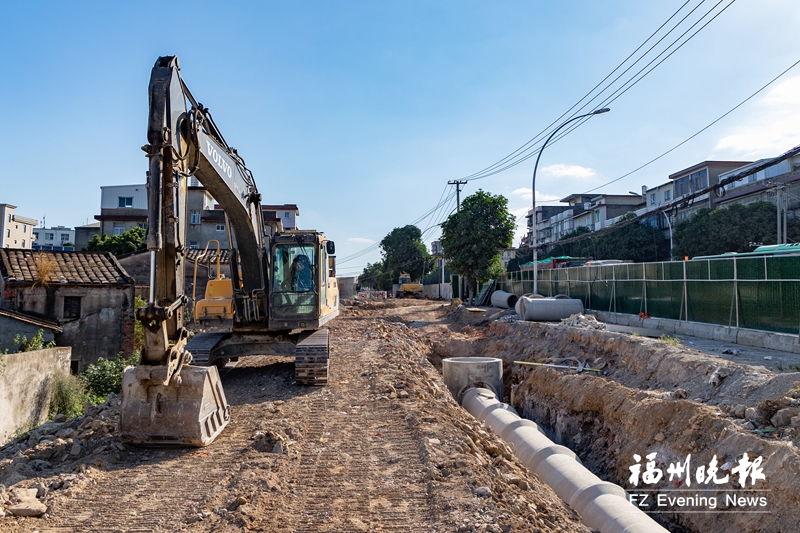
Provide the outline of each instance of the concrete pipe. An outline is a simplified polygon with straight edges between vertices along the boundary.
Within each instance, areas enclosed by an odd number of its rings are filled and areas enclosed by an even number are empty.
[[[581,464],[574,452],[549,440],[534,422],[520,418],[514,408],[499,401],[494,393],[488,389],[472,388],[463,393],[463,407],[480,421],[485,423],[504,440],[510,444],[515,454],[528,469],[538,475],[541,480],[552,488],[557,495],[580,514],[583,523],[604,533],[667,533],[665,529],[634,505],[628,502],[625,491],[620,486],[601,480]]]
[[[513,294],[498,290],[492,293],[491,298],[491,302],[492,306],[500,308],[508,309],[512,309],[515,305],[518,300],[517,296]]]
[[[568,298],[529,298],[522,296],[516,303],[515,310],[522,320],[531,321],[554,321],[563,319],[577,313],[584,313],[584,308],[581,300]]]
[[[502,360],[497,358],[479,357],[456,357],[443,359],[443,377],[446,385],[455,399],[460,403],[463,392],[472,387],[482,387],[490,390],[499,397],[503,398],[503,373]]]

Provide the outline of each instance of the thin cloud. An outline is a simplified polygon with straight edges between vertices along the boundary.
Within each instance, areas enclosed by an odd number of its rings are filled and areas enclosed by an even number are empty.
[[[351,237],[347,239],[348,244],[349,243],[366,244],[372,244],[376,241],[370,239],[364,238],[355,237]]]
[[[512,191],[511,195],[518,197],[529,202],[531,201],[531,188],[519,188]],[[562,197],[559,196],[551,195],[542,193],[541,191],[537,191],[536,196],[537,202],[553,201],[558,200]]]
[[[785,81],[776,86],[763,97],[755,106],[754,114],[718,141],[714,149],[714,157],[721,159],[756,159],[774,156],[784,152],[800,143],[800,76]]]
[[[587,179],[596,176],[596,172],[591,168],[574,165],[555,164],[544,167],[540,170],[541,174],[548,177],[567,178],[576,178]]]

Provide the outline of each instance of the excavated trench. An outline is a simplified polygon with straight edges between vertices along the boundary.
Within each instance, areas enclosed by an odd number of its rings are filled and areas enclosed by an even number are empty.
[[[440,369],[443,357],[497,357],[504,360],[505,399],[524,417],[537,422],[553,441],[573,449],[585,466],[603,479],[621,485],[643,510],[672,531],[713,533],[735,531],[772,532],[795,531],[800,520],[797,482],[800,471],[798,373],[773,374],[765,369],[727,361],[672,342],[603,331],[589,318],[587,327],[494,320],[485,327],[466,326],[455,334],[433,343],[432,363]],[[586,373],[514,364],[521,361],[601,367],[600,373]],[[648,461],[655,461],[652,477],[639,476],[638,485],[631,484],[632,466],[636,465],[638,455],[641,475],[646,473]],[[751,465],[739,468],[745,452]],[[746,475],[741,486],[740,473]]]

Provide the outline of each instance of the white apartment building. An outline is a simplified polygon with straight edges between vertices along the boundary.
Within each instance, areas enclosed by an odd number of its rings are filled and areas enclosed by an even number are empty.
[[[35,238],[34,249],[60,249],[65,246],[74,246],[75,240],[75,230],[62,226],[57,226],[49,228],[39,227],[33,229],[33,234]]]
[[[16,206],[8,204],[0,204],[0,215],[3,217],[0,220],[0,248],[12,248],[31,249],[34,238],[33,230],[38,224],[38,220],[15,214]]]

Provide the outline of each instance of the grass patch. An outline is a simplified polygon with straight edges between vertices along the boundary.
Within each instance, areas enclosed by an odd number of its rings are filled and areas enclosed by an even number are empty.
[[[84,415],[84,403],[89,400],[84,383],[80,378],[63,371],[59,371],[54,374],[52,384],[52,392],[49,411],[49,418],[51,419],[57,414],[64,414],[69,420]]]
[[[667,335],[663,335],[658,339],[670,345],[677,346],[683,345],[680,339],[676,337],[672,337]]]

